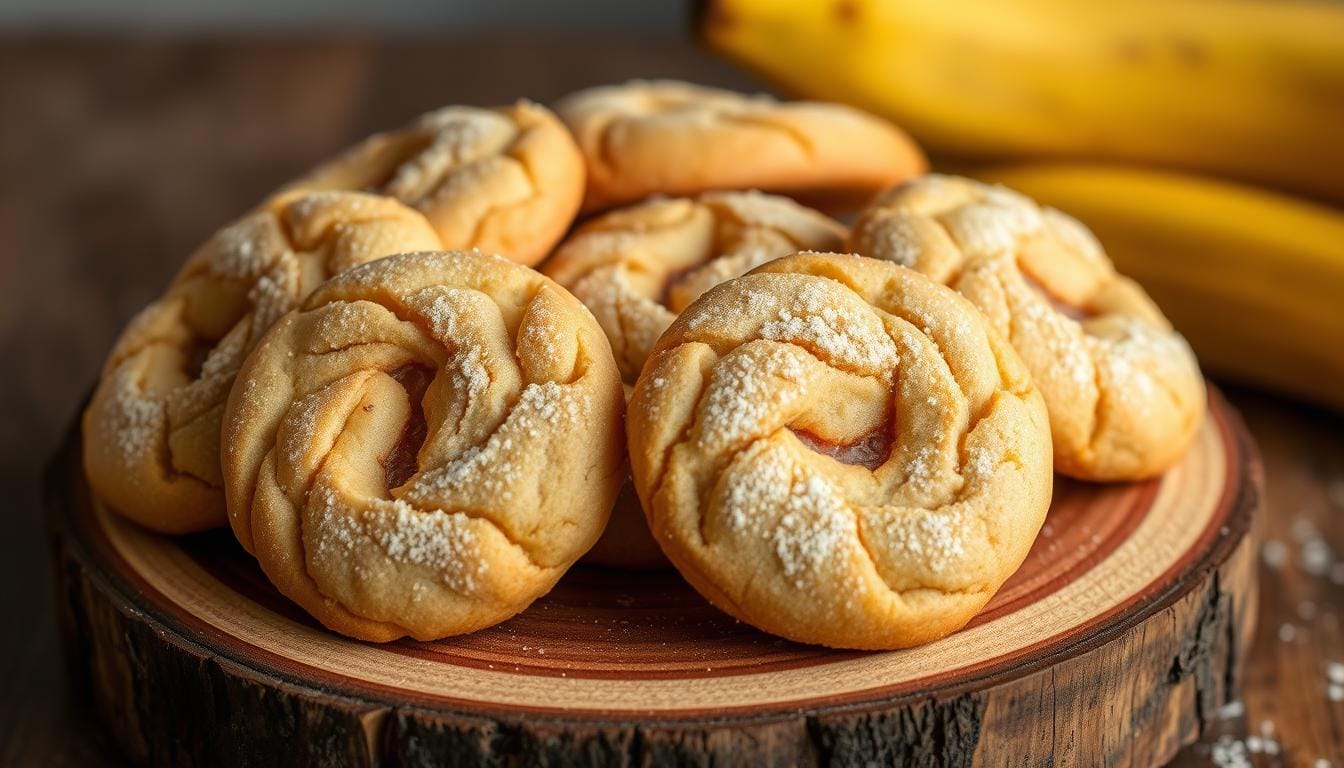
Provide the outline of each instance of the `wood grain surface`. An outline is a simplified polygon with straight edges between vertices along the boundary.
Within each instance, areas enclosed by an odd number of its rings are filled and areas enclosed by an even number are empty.
[[[578,86],[636,76],[677,76],[741,88],[756,84],[681,42],[656,40],[452,40],[377,43],[360,40],[189,41],[46,38],[0,38],[0,361],[0,393],[9,409],[0,424],[0,482],[7,484],[10,529],[0,540],[0,605],[7,619],[0,633],[0,763],[8,765],[103,765],[118,761],[66,694],[55,635],[50,578],[38,502],[38,474],[122,322],[159,290],[191,247],[266,191],[341,145],[376,128],[398,124],[421,110],[452,101],[490,103],[525,94],[545,101]],[[1242,705],[1215,713],[1201,741],[1178,756],[1179,765],[1203,765],[1241,755],[1256,765],[1344,766],[1344,678],[1344,634],[1339,623],[1344,604],[1344,418],[1269,396],[1233,389],[1232,396],[1262,447],[1269,498],[1260,560],[1261,614],[1248,665]],[[1059,763],[1089,764],[1085,755],[1060,755]]]
[[[47,477],[66,665],[122,750],[148,765],[421,765],[456,760],[466,764],[675,766],[684,764],[847,765],[859,763],[982,766],[1046,764],[1071,751],[1085,764],[1148,766],[1171,759],[1236,693],[1256,610],[1255,547],[1250,531],[1262,498],[1260,463],[1240,422],[1215,390],[1203,427],[1183,460],[1159,480],[1106,486],[1062,481],[1041,534],[1024,564],[965,629],[938,641],[898,652],[862,653],[789,643],[732,620],[709,606],[672,571],[629,574],[586,565],[569,571],[552,592],[508,622],[468,635],[431,642],[359,643],[324,630],[275,591],[226,530],[176,539],[155,535],[123,520],[87,493],[74,432]],[[275,752],[276,743],[293,743],[299,751]]]

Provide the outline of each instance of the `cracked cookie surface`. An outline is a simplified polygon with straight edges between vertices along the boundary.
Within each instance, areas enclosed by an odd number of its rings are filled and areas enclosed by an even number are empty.
[[[1050,414],[1056,469],[1070,476],[1096,481],[1135,480],[1158,474],[1175,464],[1188,448],[1204,416],[1206,396],[1203,379],[1193,352],[1139,285],[1116,271],[1099,243],[1083,223],[1008,189],[957,177],[929,175],[881,194],[857,219],[850,246],[859,253],[908,266],[958,290],[981,309],[1024,359],[1045,399]]]
[[[192,255],[163,296],[137,314],[118,338],[84,416],[84,465],[92,487],[113,509],[147,527],[166,533],[188,533],[226,525],[225,505],[219,466],[220,418],[240,364],[268,327],[332,274],[395,252],[439,248],[437,235],[421,215],[392,199],[353,192],[286,193],[217,233]]]
[[[588,184],[583,210],[595,211],[655,194],[690,195],[713,189],[753,189],[849,200],[864,198],[880,189],[922,172],[927,164],[915,143],[894,125],[872,115],[843,105],[814,102],[782,102],[765,95],[752,95],[661,79],[590,88],[570,95],[557,104],[556,111],[573,132],[588,166]]]
[[[1045,517],[1052,489],[1049,429],[1043,404],[1018,356],[963,297],[908,269],[854,255],[800,254],[765,264],[747,275],[712,289],[674,322],[655,347],[630,399],[628,435],[634,478],[652,529],[674,564],[694,587],[718,607],[764,630],[799,641],[849,648],[897,648],[927,642],[962,627],[1020,565]]]
[[[634,384],[654,343],[682,310],[713,286],[744,273],[765,262],[801,250],[834,250],[843,243],[847,230],[831,218],[779,196],[753,192],[707,192],[695,198],[659,198],[609,212],[587,222],[564,243],[542,270],[570,290],[592,311],[610,341],[626,384]],[[585,559],[600,564],[640,568],[665,567],[667,562],[655,541],[650,537],[635,493],[630,489],[620,495],[608,531]]]
[[[384,641],[408,635],[423,640],[473,631],[511,617],[549,589],[601,534],[625,470],[620,431],[624,395],[610,348],[591,315],[568,293],[531,269],[475,252],[432,252],[394,256],[336,276],[270,330],[244,365],[224,413],[224,468],[230,520],[236,534],[278,589],[332,629],[357,638]]]
[[[350,189],[374,192],[394,197],[422,212],[434,227],[446,249],[476,248],[530,265],[543,259],[572,223],[584,191],[584,162],[568,131],[548,109],[526,100],[510,106],[493,108],[451,106],[429,112],[403,128],[371,136],[292,183],[286,189]]]

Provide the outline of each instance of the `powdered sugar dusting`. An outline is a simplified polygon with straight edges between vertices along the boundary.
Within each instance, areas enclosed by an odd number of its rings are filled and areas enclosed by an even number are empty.
[[[762,338],[793,343],[801,343],[818,350],[833,363],[838,363],[864,371],[889,375],[900,361],[894,343],[871,312],[855,313],[838,309],[832,295],[821,281],[809,281],[798,293],[792,303],[779,309],[776,317],[763,325],[760,332]]]
[[[987,255],[1013,252],[1022,237],[1041,229],[1044,224],[1038,208],[1027,201],[1015,200],[965,204],[944,214],[939,217],[951,236],[968,255]]]
[[[802,396],[806,369],[797,350],[786,347],[772,346],[730,354],[714,368],[711,381],[701,409],[699,444],[713,450],[720,446],[734,445],[750,438],[770,419],[782,413]]]
[[[818,475],[810,476],[791,485],[784,508],[785,512],[770,537],[786,577],[792,579],[795,586],[801,589],[805,584],[803,574],[820,572],[826,564],[842,556],[850,543],[857,539],[857,527],[854,517],[832,484]]]
[[[456,592],[467,595],[474,593],[478,587],[477,579],[488,571],[488,562],[480,552],[478,538],[467,515],[435,509],[421,510],[400,499],[373,499],[368,507],[358,508],[348,504],[332,489],[323,487],[314,496],[314,502],[320,506],[314,555],[319,558],[350,557],[360,539],[373,543],[393,562],[427,568],[437,573],[443,583]]]
[[[290,434],[303,436],[304,439],[291,441],[286,457],[290,465],[298,465],[302,461],[304,453],[309,446],[308,440],[316,434],[321,414],[328,408],[328,402],[318,393],[313,393],[294,404],[290,409],[286,417]]]
[[[929,443],[920,446],[905,464],[906,477],[905,484],[921,498],[931,498],[941,486],[945,470],[938,447]]]
[[[143,393],[129,365],[123,364],[116,372],[108,384],[112,397],[111,407],[103,411],[106,420],[102,433],[113,437],[119,454],[130,464],[138,457],[153,451],[166,434],[166,409],[162,399],[152,397]]]
[[[968,450],[965,468],[965,474],[968,479],[983,479],[989,477],[994,471],[997,465],[994,453],[985,448],[978,447]]]
[[[864,240],[868,242],[873,253],[865,255],[880,255],[884,259],[908,268],[915,268],[920,264],[926,253],[924,236],[913,225],[909,217],[904,215],[884,215],[865,222],[863,234]]]
[[[280,241],[279,233],[271,216],[263,214],[253,214],[219,230],[212,238],[209,267],[216,274],[229,278],[248,281],[255,280],[274,263],[276,256],[275,250]]]
[[[465,107],[449,107],[421,116],[414,129],[432,135],[432,140],[424,149],[400,165],[384,187],[385,193],[414,204],[433,193],[460,173],[471,170],[470,164],[499,153],[517,133],[511,120],[503,115],[489,110]]]
[[[253,333],[256,338],[252,340],[253,345],[267,329],[298,303],[299,291],[298,269],[276,268],[258,276],[249,291],[248,298],[253,308]]]
[[[917,510],[909,513],[892,515],[886,521],[883,530],[894,552],[906,554],[911,560],[924,563],[932,574],[941,574],[951,571],[966,554],[965,543],[968,523],[963,512],[956,506],[942,510],[933,511]]]
[[[517,448],[525,441],[535,445],[551,432],[569,433],[573,430],[564,428],[585,419],[588,409],[587,401],[572,388],[552,382],[526,386],[503,426],[494,432],[484,444],[471,447],[455,459],[440,467],[423,472],[412,483],[406,494],[408,500],[418,503],[479,489],[505,502],[513,497],[514,489],[527,467],[515,461],[520,455]]]
[[[407,305],[423,317],[429,325],[432,335],[455,351],[454,359],[447,368],[459,386],[459,392],[468,399],[473,399],[484,392],[491,382],[486,366],[486,354],[474,340],[476,335],[471,331],[479,315],[481,302],[490,300],[475,291],[448,286],[432,286],[406,297]]]
[[[754,445],[733,484],[728,487],[721,509],[729,530],[759,536],[767,541],[778,558],[784,575],[796,588],[804,588],[809,577],[823,573],[829,565],[840,559],[857,538],[857,523],[842,496],[832,483],[823,477],[794,466],[784,448],[773,442]],[[772,524],[766,522],[772,518],[764,510],[779,511],[778,519]]]
[[[432,335],[438,340],[448,343],[456,343],[464,337],[466,324],[471,322],[474,314],[472,304],[475,297],[480,295],[472,291],[450,286],[434,286],[417,292],[407,297],[407,305],[424,317],[429,324]]]
[[[536,298],[528,307],[528,320],[521,329],[517,344],[520,349],[533,350],[541,359],[554,363],[560,363],[562,343],[565,339],[565,333],[561,330],[563,325],[549,304],[540,298]]]
[[[686,323],[688,330],[696,331],[722,325],[731,317],[742,315],[753,317],[763,316],[778,305],[778,299],[770,293],[749,289],[736,294],[734,301],[706,306],[704,311],[690,314]]]
[[[1095,377],[1093,362],[1084,340],[1081,328],[1076,321],[1054,310],[1046,298],[1030,288],[1025,288],[1026,293],[1021,295],[1015,303],[1014,312],[1019,318],[1020,329],[1015,329],[1015,334],[1029,334],[1035,342],[1044,344],[1051,354],[1047,363],[1050,377],[1058,381],[1071,381],[1075,386],[1084,387],[1091,385]]]

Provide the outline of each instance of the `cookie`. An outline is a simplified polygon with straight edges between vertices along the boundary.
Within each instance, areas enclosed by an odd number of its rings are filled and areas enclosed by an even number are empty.
[[[1094,481],[1136,480],[1159,474],[1176,463],[1191,443],[1205,412],[1205,388],[1195,355],[1139,285],[1117,272],[1091,232],[1077,220],[1005,188],[956,177],[930,175],[886,192],[861,214],[852,234],[851,247],[862,254],[908,266],[957,289],[981,309],[1024,359],[1046,401],[1051,421],[1056,469],[1063,474]]]
[[[710,192],[695,198],[660,198],[610,212],[586,223],[559,248],[542,270],[568,289],[593,312],[611,343],[625,382],[634,384],[651,348],[677,315],[709,288],[746,272],[764,262],[804,249],[836,249],[843,243],[847,230],[835,220],[785,198],[756,192]],[[607,532],[585,559],[602,564],[636,568],[666,566],[666,560],[648,532],[634,492],[622,493]]]
[[[230,521],[237,537],[277,588],[332,630],[357,638],[381,642],[404,636],[425,640],[478,630],[515,615],[543,593],[599,538],[626,470],[622,438],[623,390],[609,346],[591,315],[568,293],[532,269],[477,252],[431,252],[395,256],[343,273],[327,283],[269,330],[241,370],[224,415],[223,468]]]
[[[1044,520],[1052,492],[1050,433],[1044,405],[1019,357],[965,298],[909,269],[854,255],[802,254],[775,261],[713,289],[680,316],[656,344],[628,406],[628,436],[634,479],[652,531],[683,576],[714,605],[760,629],[795,640],[844,648],[891,649],[932,641],[965,625],[1021,563]]]
[[[675,81],[634,81],[619,85],[590,88],[567,96],[555,109],[574,134],[587,162],[588,182],[583,209],[590,212],[641,199],[651,194],[692,195],[706,190],[755,188],[798,195],[864,200],[882,188],[923,172],[927,164],[920,150],[904,132],[880,118],[843,105],[814,102],[781,102],[764,95],[751,95]]]
[[[584,223],[543,266],[543,271],[575,294],[594,314],[610,340],[625,381],[635,382],[653,345],[679,313],[710,288],[770,260],[802,250],[835,250],[843,245],[848,229],[829,217],[784,197],[754,192],[710,192],[695,198],[658,198],[610,212]]]
[[[372,191],[394,197],[424,213],[434,227],[446,249],[477,248],[531,266],[544,258],[572,224],[584,191],[584,161],[568,131],[548,109],[526,100],[512,106],[493,108],[450,106],[426,114],[402,129],[372,136],[290,185],[288,189],[348,189]]]
[[[220,231],[193,254],[162,297],[140,312],[121,334],[109,356],[83,420],[83,454],[85,470],[94,491],[117,512],[159,532],[179,534],[222,526],[227,522],[219,464],[220,416],[239,365],[267,328],[328,277],[347,268],[397,252],[438,247],[438,238],[423,216],[392,199],[359,193],[334,192],[284,195]]]

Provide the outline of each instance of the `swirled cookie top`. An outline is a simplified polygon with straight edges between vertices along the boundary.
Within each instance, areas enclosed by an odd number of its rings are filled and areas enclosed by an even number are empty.
[[[978,307],[1026,360],[1050,410],[1060,471],[1090,479],[1135,479],[1166,468],[1180,455],[1203,414],[1203,381],[1191,350],[1140,286],[1117,272],[1095,236],[1079,221],[1011,190],[957,177],[929,175],[895,188],[878,197],[860,216],[851,235],[851,246],[859,253],[905,265],[957,289]]]
[[[595,315],[610,340],[626,380],[632,383],[642,368],[650,348],[675,317],[708,289],[770,260],[803,249],[830,249],[840,246],[847,230],[830,218],[785,198],[756,192],[714,192],[694,198],[659,198],[604,214],[581,227],[544,266],[544,271],[574,293]]]
[[[289,189],[362,189],[395,197],[425,213],[447,248],[480,248],[528,265],[541,261],[568,228],[580,204],[584,186],[583,160],[568,131],[547,108],[522,100],[513,106],[492,108],[450,106],[426,114],[400,130],[376,134],[291,184]]]
[[[764,95],[749,95],[674,81],[633,81],[626,84],[591,88],[571,95],[557,104],[557,112],[574,133],[588,165],[589,182],[584,209],[596,210],[656,193],[683,195],[714,189],[758,188],[775,191],[820,192],[871,192],[923,171],[925,162],[917,146],[895,126],[867,113],[837,104],[809,102],[781,102]]]
[[[226,413],[226,473],[230,516],[236,533],[282,590],[331,626],[360,638],[435,637],[476,629],[512,615],[545,590],[599,536],[621,478],[620,426],[623,395],[608,345],[595,322],[574,298],[537,272],[482,253],[428,253],[401,254],[343,274],[328,282],[268,333],[239,376]],[[275,535],[277,528],[298,530],[299,540]]]
[[[881,621],[872,623],[875,603],[906,617],[887,629],[919,621],[919,603],[935,592],[958,604],[969,594],[987,598],[1025,554],[1048,505],[1050,486],[1049,438],[1042,404],[1018,358],[965,299],[911,271],[855,256],[807,254],[774,261],[712,290],[678,319],[656,345],[631,401],[631,447],[637,482],[656,531],[676,542],[670,557],[712,584],[711,599],[760,627],[813,642],[880,648]],[[843,615],[865,636],[857,639],[819,627]]]
[[[403,250],[437,247],[438,238],[421,215],[392,199],[352,192],[296,193],[279,196],[259,210],[222,229],[193,254],[163,296],[140,312],[119,337],[110,354],[86,420],[90,475],[101,493],[120,510],[149,526],[167,530],[196,529],[224,523],[218,463],[218,416],[240,363],[270,325],[331,275],[358,264]],[[189,501],[170,489],[190,487],[196,487]]]

